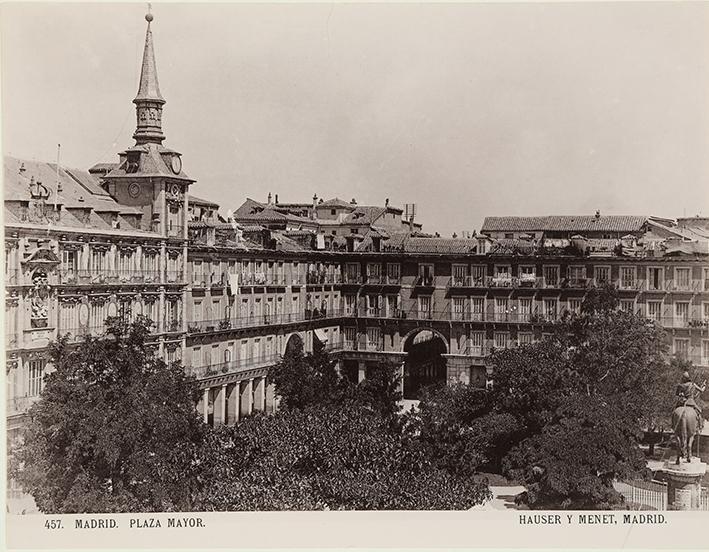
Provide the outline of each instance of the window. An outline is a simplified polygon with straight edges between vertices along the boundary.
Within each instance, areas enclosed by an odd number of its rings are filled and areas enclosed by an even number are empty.
[[[377,327],[371,327],[367,329],[367,350],[381,350],[383,344],[381,340],[381,329]]]
[[[689,318],[689,302],[675,302],[675,320],[679,322],[686,323]]]
[[[486,278],[486,266],[482,265],[475,265],[471,267],[471,278],[474,285],[479,287],[484,286]]]
[[[709,364],[709,340],[703,340],[702,343],[702,364],[707,365],[705,364]]]
[[[571,286],[578,286],[585,285],[586,275],[586,266],[573,265],[568,267],[568,276]]]
[[[610,266],[595,266],[594,269],[594,277],[597,285],[604,285],[610,283]]]
[[[203,318],[203,307],[201,299],[200,301],[195,301],[194,304],[194,314],[193,314],[195,323],[196,322],[201,322]]]
[[[475,331],[470,333],[470,339],[469,354],[475,356],[483,356],[484,332],[479,331]]]
[[[474,297],[471,300],[471,306],[472,320],[477,321],[482,321],[484,318],[484,298]]]
[[[344,335],[345,347],[349,349],[354,349],[356,344],[356,340],[357,334],[356,328],[352,327],[344,327]]]
[[[73,251],[64,250],[62,253],[62,263],[61,265],[62,281],[67,282],[75,281],[77,274],[77,252],[72,250]],[[6,266],[6,272],[7,270],[7,264]]]
[[[556,287],[559,282],[559,266],[547,266],[543,268],[543,271],[545,287]]]
[[[703,290],[705,291],[709,291],[709,268],[703,268]]]
[[[536,281],[536,267],[532,265],[519,266],[519,275],[520,285],[530,287],[534,285]]]
[[[419,264],[419,285],[433,286],[434,281],[434,264]]]
[[[674,338],[673,348],[675,355],[682,359],[686,359],[689,355],[689,339],[685,338]]]
[[[337,235],[337,231],[335,230],[331,230],[331,235],[335,236]]]
[[[396,318],[399,317],[398,301],[399,297],[398,295],[387,295],[387,316]]]
[[[495,321],[505,321],[508,319],[509,309],[509,303],[508,298],[502,297],[496,297],[495,300]]]
[[[458,287],[466,285],[467,265],[454,264],[452,268],[453,277],[452,282],[453,286],[458,286]]]
[[[203,269],[201,261],[193,261],[193,268],[192,281],[194,285],[201,285],[203,280],[202,279]]]
[[[508,348],[509,344],[509,332],[494,332],[494,344],[495,348]]]
[[[213,319],[221,319],[222,315],[220,305],[220,300],[218,299],[213,299],[212,304],[212,311],[211,315]]]
[[[528,322],[532,313],[532,306],[533,302],[532,298],[519,298],[519,321],[524,322]]]
[[[647,301],[647,317],[652,320],[659,322],[661,319],[662,301]]]
[[[495,270],[494,275],[493,282],[498,285],[509,285],[511,281],[511,267],[508,265],[495,265]]]
[[[192,366],[195,367],[200,366],[202,363],[201,352],[201,347],[194,347],[192,350]]]
[[[427,319],[431,318],[431,296],[418,296],[418,310],[419,318]]]
[[[43,359],[29,360],[27,376],[28,374],[27,396],[33,397],[40,394],[43,386],[43,377],[46,361]]]
[[[690,290],[690,268],[674,268],[675,280],[675,285],[676,289],[683,290]]]
[[[557,317],[557,298],[546,298],[543,303],[544,307],[544,313],[545,317],[549,320],[555,320]]]
[[[347,283],[359,283],[360,275],[360,265],[356,263],[348,263],[346,266],[346,279]]]
[[[620,300],[620,308],[621,310],[629,313],[633,313],[635,309],[635,301],[633,300],[627,300],[623,299],[625,300]]]
[[[702,319],[705,321],[709,321],[709,303],[704,302],[702,308]]]
[[[647,286],[648,290],[663,290],[663,269],[655,267],[649,267],[647,270]]]
[[[525,345],[532,344],[533,342],[533,334],[530,332],[527,332],[523,333],[518,333],[518,338],[520,346],[521,345]]]
[[[569,307],[569,311],[576,314],[580,313],[581,309],[582,300],[580,299],[569,299],[568,303]]]
[[[387,263],[387,283],[392,284],[399,283],[401,275],[401,268],[400,264],[396,263]]]
[[[379,283],[381,276],[381,265],[376,263],[369,263],[367,266],[367,270],[368,282],[375,283]]]
[[[465,320],[465,297],[453,297],[453,320]]]
[[[108,268],[106,261],[106,253],[104,250],[96,249],[92,249],[90,257],[90,268],[92,272],[98,273],[102,272]]]
[[[345,315],[355,315],[356,309],[356,295],[344,295],[345,303]]]
[[[636,272],[635,267],[620,267],[620,285],[621,289],[633,289],[635,286]]]
[[[331,216],[335,216],[337,213],[336,209],[331,209]]]
[[[379,295],[367,295],[367,312],[368,316],[372,317],[376,317],[380,316],[380,312]]]

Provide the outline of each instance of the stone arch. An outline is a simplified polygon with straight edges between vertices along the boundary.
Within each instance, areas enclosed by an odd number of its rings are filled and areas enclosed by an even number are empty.
[[[432,328],[416,328],[410,331],[403,336],[401,340],[401,352],[407,352],[407,347],[411,344],[413,339],[419,334],[425,331],[431,332],[435,336],[441,339],[441,340],[445,346],[445,353],[448,353],[450,350],[448,339],[440,332]]]
[[[419,399],[421,391],[426,387],[443,384],[447,381],[447,363],[445,355],[449,352],[449,345],[447,339],[439,332],[430,328],[417,328],[407,334],[402,341],[402,349],[406,355],[404,363],[403,394],[405,399]]]
[[[294,347],[298,343],[300,343],[304,351],[305,348],[305,341],[301,335],[297,332],[295,332],[289,335],[288,335],[283,348],[282,354],[284,354],[288,351],[290,347]]]

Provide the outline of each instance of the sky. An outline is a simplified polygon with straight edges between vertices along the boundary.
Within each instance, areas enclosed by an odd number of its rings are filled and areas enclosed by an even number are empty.
[[[269,190],[283,202],[310,201],[312,197],[355,199],[361,204],[417,204],[417,219],[426,229],[446,235],[479,229],[485,216],[567,214],[643,214],[669,217],[709,215],[709,3],[620,3],[480,4],[153,4],[153,33],[160,89],[167,102],[162,113],[165,145],[182,153],[184,171],[197,181],[191,193],[234,209],[247,197],[265,202]],[[3,4],[0,8],[0,65],[2,104],[2,148],[5,155],[54,162],[61,142],[61,165],[85,169],[100,161],[117,161],[117,153],[133,144],[134,104],[145,33],[146,4],[130,4]]]

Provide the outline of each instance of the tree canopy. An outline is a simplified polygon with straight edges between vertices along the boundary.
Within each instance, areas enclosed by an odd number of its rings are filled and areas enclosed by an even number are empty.
[[[40,510],[49,513],[191,510],[195,481],[193,474],[193,458],[203,436],[204,428],[196,413],[197,388],[179,364],[166,365],[146,344],[151,322],[141,317],[130,325],[117,318],[107,320],[109,337],[100,339],[89,337],[77,346],[70,346],[66,336],[50,346],[51,362],[56,370],[47,375],[40,400],[30,408],[22,442],[13,459],[13,473],[25,490],[32,494]]]

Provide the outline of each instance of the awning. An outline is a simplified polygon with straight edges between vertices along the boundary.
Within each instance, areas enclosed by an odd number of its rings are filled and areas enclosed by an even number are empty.
[[[326,333],[321,329],[315,329],[314,331],[315,335],[320,342],[325,343],[328,341],[328,337]]]

